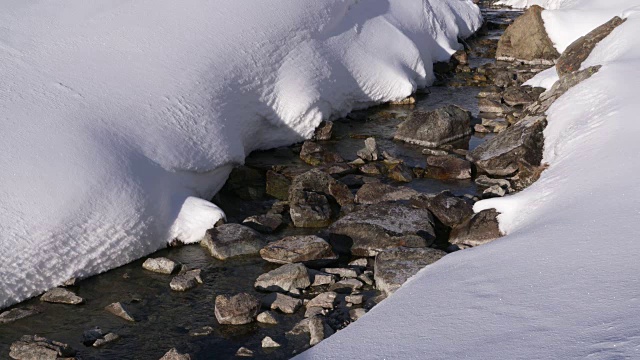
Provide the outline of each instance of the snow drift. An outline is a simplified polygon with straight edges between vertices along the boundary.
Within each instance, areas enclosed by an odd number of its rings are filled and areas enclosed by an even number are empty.
[[[470,35],[482,23],[478,8],[468,0],[328,0],[220,1],[192,0],[182,1],[126,0],[65,1],[5,0],[0,5],[0,170],[0,252],[0,308],[37,294],[72,277],[84,277],[122,265],[165,246],[172,238],[194,243],[224,214],[207,200],[222,186],[233,164],[242,163],[249,151],[288,144],[309,137],[322,119],[343,115],[355,107],[403,98],[433,80],[431,62],[445,60],[458,48],[457,38]]]
[[[362,354],[379,359],[611,359],[637,358],[640,351],[640,311],[639,256],[640,185],[637,155],[640,151],[640,124],[637,120],[640,108],[637,98],[640,82],[640,9],[633,0],[585,0],[562,6],[561,10],[543,12],[545,22],[560,51],[570,42],[617,15],[628,19],[597,46],[582,66],[603,65],[597,74],[567,92],[548,110],[544,159],[550,166],[533,186],[516,195],[479,202],[474,210],[496,207],[501,213],[499,221],[507,236],[487,245],[455,253],[424,269],[392,296],[358,321],[299,357],[303,359],[330,359],[355,358]]]

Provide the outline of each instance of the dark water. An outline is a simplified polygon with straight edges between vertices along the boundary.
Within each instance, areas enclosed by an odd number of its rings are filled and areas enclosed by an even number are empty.
[[[241,292],[249,292],[259,297],[263,295],[254,290],[253,283],[259,275],[277,267],[256,256],[220,261],[210,256],[198,244],[167,249],[154,253],[152,257],[164,256],[184,264],[191,268],[201,268],[204,284],[184,293],[172,292],[169,287],[171,276],[157,274],[142,270],[143,259],[83,281],[70,289],[87,300],[86,304],[76,306],[41,303],[36,297],[17,306],[38,306],[43,313],[5,325],[0,325],[0,359],[8,358],[9,344],[26,334],[36,334],[71,345],[82,359],[158,359],[172,347],[192,355],[192,359],[232,359],[238,348],[244,346],[254,350],[256,358],[273,359],[286,359],[308,348],[308,336],[287,337],[283,334],[303,318],[304,308],[293,315],[278,314],[279,325],[252,324],[240,326],[220,326],[214,317],[214,300],[217,295]],[[456,104],[477,115],[477,87],[431,87],[429,94],[417,95],[417,104],[410,106],[380,106],[352,114],[350,118],[336,121],[334,127],[334,138],[325,144],[348,160],[354,160],[358,149],[363,147],[365,137],[375,136],[379,148],[413,166],[425,167],[425,158],[421,152],[422,148],[391,140],[397,126],[414,110],[430,110],[449,104]],[[308,166],[300,161],[294,148],[288,147],[253,153],[246,161],[247,165],[264,168],[274,165],[291,165]],[[243,201],[239,199],[221,197],[217,200],[232,221],[239,221],[248,215],[265,213],[275,200]],[[431,179],[417,179],[406,185],[427,194],[449,189],[459,195],[477,193],[474,181],[442,181]],[[120,339],[99,349],[83,346],[81,333],[97,326],[105,332],[116,332]],[[117,301],[128,304],[137,322],[129,323],[104,311],[104,306]],[[485,17],[507,24],[519,14],[498,10],[485,10]],[[317,230],[288,228],[269,236],[270,241],[291,234],[314,234]],[[271,350],[263,350],[259,342],[267,335],[284,346]],[[213,333],[205,336],[191,336],[190,332],[205,326],[213,327]],[[493,60],[476,56],[469,59],[471,67],[481,66]],[[488,138],[473,136],[467,145],[471,150]],[[485,37],[500,36],[502,29],[489,30]]]

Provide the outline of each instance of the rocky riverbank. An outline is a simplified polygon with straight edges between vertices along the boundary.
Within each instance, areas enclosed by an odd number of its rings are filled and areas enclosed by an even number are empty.
[[[297,145],[251,154],[244,166],[236,168],[215,201],[228,215],[227,222],[208,231],[200,246],[177,246],[109,273],[69,284],[3,312],[0,316],[0,351],[16,359],[39,358],[96,358],[175,359],[245,356],[286,359],[325,339],[357,319],[396,290],[417,271],[454,251],[491,242],[500,236],[495,209],[474,214],[472,205],[480,199],[506,195],[529,187],[543,171],[542,154],[547,108],[563,93],[598,70],[597,66],[580,70],[580,65],[597,42],[621,22],[615,19],[575,43],[562,55],[556,53],[544,31],[539,8],[534,7],[516,21],[517,12],[485,9],[486,26],[446,63],[435,64],[439,84],[428,94],[418,94],[402,102],[350,114],[348,119],[324,123],[313,139]],[[561,78],[550,91],[520,85],[556,62]]]

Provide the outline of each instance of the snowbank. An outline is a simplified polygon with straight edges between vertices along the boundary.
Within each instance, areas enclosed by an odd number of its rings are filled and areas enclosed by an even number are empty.
[[[640,292],[640,247],[638,224],[640,217],[640,190],[637,155],[640,151],[639,92],[640,76],[640,12],[636,1],[597,0],[577,2],[558,11],[545,11],[546,19],[556,19],[551,36],[557,40],[571,34],[574,39],[616,15],[623,15],[629,19],[598,45],[582,67],[603,64],[599,72],[564,95],[549,109],[544,161],[551,165],[533,186],[516,195],[479,202],[474,210],[495,207],[501,211],[500,223],[507,236],[487,245],[453,254],[424,269],[397,292],[358,321],[299,357],[303,359],[331,359],[354,358],[401,359],[607,359],[639,358],[640,350],[639,306]],[[575,23],[563,20],[601,12],[579,35],[574,31]]]
[[[233,164],[242,163],[249,151],[288,144],[309,137],[320,120],[347,113],[354,107],[403,98],[433,80],[431,62],[445,60],[458,48],[457,38],[470,35],[481,24],[479,9],[468,0],[443,2],[438,0],[360,0],[186,1],[124,0],[64,1],[8,0],[0,2],[0,170],[0,308],[33,295],[73,277],[83,277],[105,271],[155,251],[176,237],[186,242],[196,241],[224,214],[207,200],[222,186]]]

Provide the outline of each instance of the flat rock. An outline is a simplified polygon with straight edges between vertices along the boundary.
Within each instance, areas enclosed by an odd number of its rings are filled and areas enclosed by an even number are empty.
[[[53,360],[65,358],[71,358],[75,356],[76,351],[66,344],[59,342],[46,339],[37,335],[25,335],[18,340],[11,344],[9,356],[13,359],[20,360]]]
[[[507,112],[507,110],[499,101],[493,100],[486,98],[481,98],[478,102],[479,111],[482,113],[486,113],[501,114]]]
[[[387,177],[395,181],[407,183],[412,181],[414,179],[414,175],[412,171],[409,167],[402,163],[396,163],[388,166],[388,168],[386,173]]]
[[[374,270],[376,287],[388,296],[394,292],[399,288],[411,277],[426,266],[432,264],[447,254],[443,251],[430,248],[423,249],[409,248],[397,248],[385,250],[379,253],[376,257]]]
[[[363,283],[357,279],[345,279],[332,284],[329,288],[329,290],[341,293],[351,293],[352,291],[361,289],[363,287]]]
[[[300,289],[305,289],[311,285],[309,273],[307,269],[304,265],[297,263],[293,264],[287,264],[282,266],[267,273],[260,275],[257,279],[254,286],[259,290],[270,291],[291,292],[298,293]]]
[[[27,307],[23,308],[16,308],[9,310],[0,313],[0,324],[6,324],[34,315],[39,314],[40,310],[34,307]]]
[[[323,272],[311,269],[308,269],[310,275],[312,280],[311,282],[312,282],[311,286],[315,286],[328,285],[335,283],[335,280],[336,276],[332,274],[328,274]]]
[[[205,237],[200,241],[201,246],[205,247],[213,257],[222,260],[237,256],[257,254],[264,245],[264,241],[258,232],[246,226],[238,224],[223,224],[223,225],[207,230]]]
[[[166,353],[163,356],[160,360],[191,360],[191,356],[188,354],[183,354],[178,352],[176,348],[172,348]]]
[[[422,194],[413,198],[409,203],[415,207],[428,209],[444,226],[452,227],[461,223],[467,220],[474,214],[472,206],[468,201],[457,197],[448,191],[444,191],[435,195],[430,195]]]
[[[254,356],[254,352],[251,350],[245,347],[240,347],[242,348],[239,348],[235,355],[237,357],[252,357]]]
[[[107,333],[107,334],[100,338],[96,339],[92,346],[98,348],[96,347],[101,347],[106,345],[119,339],[121,337],[120,336],[114,333]]]
[[[105,308],[106,311],[125,320],[132,322],[136,321],[133,316],[129,313],[123,304],[119,302],[118,302],[107,305]]]
[[[328,309],[333,309],[338,294],[335,292],[325,292],[318,295],[309,301],[306,305],[307,308],[314,307],[318,307]]]
[[[84,303],[84,299],[78,296],[73,292],[69,290],[62,288],[55,288],[48,291],[40,297],[40,300],[44,302],[55,303],[76,305]]]
[[[338,276],[342,278],[357,278],[361,272],[357,270],[352,268],[323,268],[322,271],[329,274],[333,274]]]
[[[216,318],[220,324],[229,325],[241,325],[253,322],[260,308],[260,301],[255,297],[246,293],[241,293],[234,295],[217,295],[215,301],[215,310],[214,310]]]
[[[432,178],[447,180],[450,179],[461,180],[466,179],[470,179],[472,174],[471,167],[471,163],[454,155],[447,155],[445,156],[430,156],[426,158],[427,168],[427,175]]]
[[[310,165],[317,166],[323,164],[331,163],[344,162],[344,159],[338,154],[334,152],[328,150],[322,145],[316,142],[312,141],[305,141],[301,149],[300,156],[302,160]]]
[[[292,314],[296,312],[302,305],[302,300],[286,295],[279,293],[272,293],[265,296],[262,300],[262,304],[263,306],[272,310],[278,310],[284,313],[288,314]]]
[[[313,235],[301,235],[297,236],[289,236],[279,240],[270,243],[260,250],[261,257],[267,261],[282,264],[292,263],[319,264],[324,264],[329,263],[337,259],[337,255],[332,250],[330,244],[320,237]]]
[[[531,95],[523,88],[519,86],[508,87],[502,94],[503,101],[507,104],[511,106],[525,106],[533,103],[536,99]]]
[[[416,209],[404,204],[394,203],[379,203],[350,213],[331,225],[329,229],[332,244],[335,250],[352,254],[356,256],[375,256],[379,251],[389,248],[404,246],[409,247],[428,247],[435,241],[435,234],[432,215],[427,209]]]
[[[466,137],[471,134],[471,114],[467,111],[455,105],[448,105],[439,109],[427,112],[421,111],[414,111],[404,123],[400,124],[394,138],[406,142],[428,147],[437,147],[443,144]]]
[[[170,274],[174,272],[177,266],[176,262],[164,257],[157,258],[149,258],[143,263],[142,267],[147,270],[150,271],[163,274]]]
[[[256,320],[260,323],[267,324],[271,324],[273,325],[278,324],[278,320],[275,316],[275,314],[270,311],[265,311],[257,315]]]
[[[248,217],[243,221],[243,225],[247,226],[257,231],[264,233],[271,233],[278,229],[283,223],[283,218],[281,214],[268,213],[270,214],[257,215]]]
[[[362,204],[374,204],[382,202],[408,200],[419,193],[417,191],[405,186],[394,186],[382,183],[366,183],[360,188],[356,194],[355,199],[356,202]]]
[[[355,305],[359,305],[363,303],[364,299],[363,295],[359,294],[361,295],[349,295],[345,297],[345,301],[348,303]]]
[[[487,209],[476,214],[466,222],[453,228],[451,232],[449,242],[462,248],[477,246],[490,242],[502,236],[497,218],[499,214],[495,209]]]
[[[171,280],[170,284],[170,288],[175,291],[186,291],[191,289],[195,287],[199,284],[203,283],[202,279],[200,275],[202,271],[199,269],[193,269],[177,275]]]

